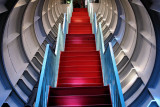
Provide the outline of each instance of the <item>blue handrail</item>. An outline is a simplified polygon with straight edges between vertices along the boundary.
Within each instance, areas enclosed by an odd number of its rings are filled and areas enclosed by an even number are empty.
[[[64,51],[65,45],[65,40],[68,29],[67,26],[68,28],[68,24],[69,22],[67,20],[66,14],[64,14],[63,29],[61,29],[61,24],[59,24],[57,40],[56,45],[55,52],[53,52],[48,43],[46,46],[46,49],[43,62],[41,73],[39,81],[37,96],[36,100],[35,107],[47,107],[47,104],[48,96],[49,89],[50,85],[52,87],[56,87],[57,85],[58,72],[60,56],[60,52],[63,51]]]
[[[63,38],[64,40],[63,34],[61,30],[61,24],[59,24],[58,36],[56,46],[55,53],[53,53],[48,43],[46,46],[46,49],[44,58],[41,72],[39,83],[37,95],[35,107],[47,107],[48,94],[49,90],[49,86],[56,87],[57,85],[58,70],[59,66],[60,52],[64,50],[64,45]]]
[[[69,6],[67,8],[67,20],[70,24],[70,18],[72,17],[73,7],[73,0],[71,0],[71,2]]]
[[[112,45],[110,42],[107,48],[106,50],[104,44],[102,29],[101,27],[101,23],[99,23],[99,27],[97,29],[97,23],[96,14],[95,12],[94,17],[92,21],[92,26],[94,27],[92,27],[94,32],[96,41],[96,45],[97,51],[100,51],[101,59],[102,68],[103,76],[103,81],[105,86],[109,85],[110,86],[111,94],[112,103],[113,107],[125,107],[125,104],[123,95],[121,86],[119,77],[117,68],[115,59],[113,51]],[[91,15],[90,18],[92,17]],[[92,12],[91,10],[90,12]],[[91,14],[92,16],[92,13]]]
[[[90,0],[87,0],[87,2],[88,6],[87,4],[88,12],[90,17],[90,21],[92,24],[94,16],[92,15],[94,15],[93,12],[93,7],[89,1]]]
[[[63,27],[63,33],[65,36],[68,32],[68,25],[67,16],[65,12],[64,14]],[[65,37],[64,40],[66,39]],[[65,44],[65,41],[64,42]]]

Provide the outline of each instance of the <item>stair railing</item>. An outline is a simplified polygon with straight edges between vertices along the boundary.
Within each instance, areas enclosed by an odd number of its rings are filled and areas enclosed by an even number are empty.
[[[93,7],[89,0],[87,0],[87,4],[89,4],[87,6],[89,15],[90,17],[90,21],[92,24],[94,16],[93,15]]]
[[[72,17],[73,7],[73,0],[71,0],[71,2],[67,8],[67,20],[70,24],[70,18]]]
[[[64,40],[63,38],[64,47],[65,49],[65,46],[66,34],[68,34],[68,26],[69,22],[67,20],[67,16],[65,12],[64,14],[63,27]]]
[[[63,29],[61,28],[61,24],[59,24],[57,40],[56,45],[55,52],[50,48],[49,44],[46,45],[46,49],[43,62],[42,68],[40,76],[38,88],[36,100],[35,107],[47,107],[47,103],[49,90],[50,85],[52,87],[57,87],[58,70],[59,66],[60,56],[60,52],[63,51],[64,51],[65,45],[65,40],[67,32],[68,29],[67,29],[69,21],[68,23],[67,19],[66,14],[64,14]]]
[[[101,61],[102,66],[103,78],[104,86],[105,86],[109,85],[111,94],[112,103],[113,107],[125,107],[124,99],[121,86],[118,72],[115,59],[113,51],[112,45],[110,42],[106,49],[105,48],[104,43],[102,30],[101,23],[99,23],[98,29],[97,27],[96,12],[94,15],[94,18],[92,23],[95,36],[96,42],[96,47],[97,51],[100,51]]]

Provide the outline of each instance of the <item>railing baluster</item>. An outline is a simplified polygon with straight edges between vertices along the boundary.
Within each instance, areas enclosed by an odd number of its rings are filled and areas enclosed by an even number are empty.
[[[46,49],[44,58],[42,68],[40,77],[39,82],[37,96],[36,100],[35,107],[47,107],[47,103],[49,90],[49,86],[56,87],[57,85],[58,72],[60,56],[60,51],[64,51],[66,35],[68,32],[68,25],[70,22],[70,18],[73,11],[73,0],[72,0],[70,5],[67,9],[67,17],[65,13],[64,15],[63,28],[63,30],[61,24],[59,24],[58,30],[58,34],[57,39],[55,52],[51,52],[53,51],[51,50],[49,44],[46,45]]]
[[[104,81],[104,85],[108,85],[110,86],[111,94],[112,103],[113,107],[125,107],[125,105],[122,91],[120,82],[117,68],[112,47],[111,43],[110,42],[107,49],[105,49],[104,43],[102,30],[101,25],[101,23],[99,23],[99,27],[97,29],[97,25],[96,12],[93,17],[93,8],[91,4],[90,5],[89,0],[87,1],[88,3],[88,10],[91,21],[93,27],[92,28],[94,32],[96,41],[96,45],[97,51],[100,51],[102,67],[103,77]]]

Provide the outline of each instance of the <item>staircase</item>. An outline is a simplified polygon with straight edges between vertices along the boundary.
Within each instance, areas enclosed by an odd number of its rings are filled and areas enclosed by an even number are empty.
[[[95,37],[92,33],[92,27],[90,21],[90,19],[88,15],[87,8],[75,8],[73,11],[72,15],[71,22],[69,25],[69,32],[66,37],[65,50],[64,52],[61,52],[59,71],[58,78],[58,83],[56,88],[50,88],[48,102],[48,107],[55,106],[99,106],[112,107],[112,106],[109,87],[107,86],[103,86],[103,82],[101,64],[99,51],[96,51]]]

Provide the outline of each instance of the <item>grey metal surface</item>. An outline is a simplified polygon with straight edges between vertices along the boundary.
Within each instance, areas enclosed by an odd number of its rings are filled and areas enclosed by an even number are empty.
[[[13,8],[6,23],[3,35],[2,51],[3,59],[3,63],[5,68],[4,72],[11,85],[7,86],[4,81],[0,82],[0,94],[4,96],[0,98],[0,107],[3,103],[7,103],[12,107],[21,107],[25,105],[29,100],[32,93],[32,91],[35,85],[39,79],[39,75],[41,70],[46,44],[55,44],[56,42],[56,35],[58,31],[57,25],[60,23],[63,23],[63,14],[65,11],[60,3],[60,0],[19,0],[15,6]],[[2,1],[4,2],[0,2],[0,12],[4,12],[7,11],[4,4],[5,0]],[[62,4],[66,9],[67,5]],[[1,75],[2,76],[5,74]]]
[[[33,89],[39,78],[40,73],[45,50],[46,44],[51,44],[52,48],[56,42],[57,35],[58,29],[58,23],[63,23],[63,13],[65,13],[68,5],[60,4],[60,0],[17,0],[17,2],[13,9],[8,6],[11,1],[7,0],[0,0],[0,15],[2,16],[7,13],[9,16],[5,25],[3,34],[2,47],[2,60],[0,72],[0,106],[5,102],[15,107],[21,107],[25,105],[29,100]],[[156,43],[156,38],[153,24],[147,11],[143,4],[140,0],[100,0],[100,3],[92,3],[94,11],[97,13],[97,23],[102,22],[102,28],[104,36],[104,40],[107,42],[115,40],[115,44],[113,49],[116,60],[126,105],[134,107],[140,102],[138,106],[145,107],[149,104],[150,101],[160,97],[157,93],[160,86],[160,80],[156,81],[154,86],[147,84],[154,80],[150,78],[153,73],[153,69],[155,65],[156,53],[156,49],[159,49]],[[148,0],[153,2],[149,9],[153,12],[158,13],[160,12],[159,6],[160,2],[157,0]]]
[[[104,23],[102,25],[104,37],[104,39],[110,38],[110,34],[112,34],[113,38],[116,43],[114,46],[114,52],[118,70],[119,70],[119,74],[122,88],[125,99],[126,106],[133,105],[135,100],[140,97],[141,97],[143,92],[147,87],[147,83],[148,83],[154,67],[156,55],[156,39],[154,29],[149,15],[142,3],[138,0],[134,0],[130,1],[126,0],[101,0],[99,6],[99,7],[96,12],[97,12],[97,16],[98,22]],[[154,95],[150,95],[146,100],[144,104],[142,102],[141,106],[146,107],[149,102],[154,99],[151,97]],[[141,85],[140,83],[138,87],[137,86],[139,80],[141,80]]]

